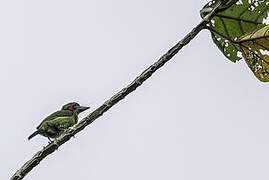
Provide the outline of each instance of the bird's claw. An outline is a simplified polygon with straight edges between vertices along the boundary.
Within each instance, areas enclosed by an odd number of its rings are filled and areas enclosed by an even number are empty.
[[[72,126],[68,128],[68,131],[73,132],[75,130],[74,126]]]
[[[53,142],[52,142],[55,146],[56,144],[56,149],[57,151],[59,147],[60,147],[56,138],[55,138]]]
[[[69,126],[68,130],[71,134],[75,129],[74,126],[70,127]],[[75,135],[72,135],[73,138],[75,138]]]

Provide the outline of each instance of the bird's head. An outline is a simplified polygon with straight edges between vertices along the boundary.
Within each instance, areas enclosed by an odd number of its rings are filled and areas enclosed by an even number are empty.
[[[77,103],[76,102],[72,102],[70,103],[69,103],[63,106],[62,109],[63,110],[69,110],[77,113],[78,114],[90,108],[91,107],[81,106]]]

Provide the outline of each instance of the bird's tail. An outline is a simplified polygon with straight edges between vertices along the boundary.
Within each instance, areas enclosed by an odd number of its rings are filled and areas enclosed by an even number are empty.
[[[28,140],[29,140],[40,133],[38,131],[37,132],[36,130],[35,132],[31,134],[28,138]]]

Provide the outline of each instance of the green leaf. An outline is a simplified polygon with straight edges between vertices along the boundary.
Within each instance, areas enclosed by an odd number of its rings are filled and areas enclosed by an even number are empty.
[[[260,81],[264,82],[268,82],[269,80],[269,25],[259,25],[254,31],[243,36],[239,38],[238,42],[241,49],[242,54],[247,64],[254,74]]]
[[[239,0],[222,0],[222,6],[219,8],[222,10],[228,8],[237,2]]]
[[[208,25],[209,30],[210,28],[212,38],[214,42],[222,52],[227,58],[234,62],[241,59],[241,58],[238,52],[240,52],[240,48],[237,43],[232,43],[245,34],[251,31],[257,27],[257,25],[262,24],[264,19],[268,18],[269,6],[269,0],[245,0],[239,1],[227,0],[223,2],[218,11],[214,17]],[[217,4],[218,0],[215,0],[208,3],[201,11],[201,17],[204,18],[209,12],[209,10],[213,8]]]

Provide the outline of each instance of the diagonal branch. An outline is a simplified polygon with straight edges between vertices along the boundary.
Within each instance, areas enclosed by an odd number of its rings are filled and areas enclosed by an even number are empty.
[[[135,78],[135,80],[128,85],[128,86],[124,88],[115,95],[108,100],[102,105],[86,117],[84,118],[77,124],[70,129],[65,132],[58,138],[38,152],[28,161],[12,176],[11,180],[19,180],[23,179],[26,175],[28,173],[36,166],[46,157],[50,154],[57,150],[60,146],[66,142],[73,136],[82,130],[90,124],[117,103],[125,97],[132,92],[151,76],[154,72],[160,68],[167,62],[176,54],[177,54],[180,49],[186,45],[203,29],[205,29],[206,25],[212,18],[215,14],[218,8],[216,8],[210,12],[208,16],[201,22],[189,33],[180,41],[165,54],[156,62],[146,69],[142,74]],[[220,7],[220,3],[216,6]]]

